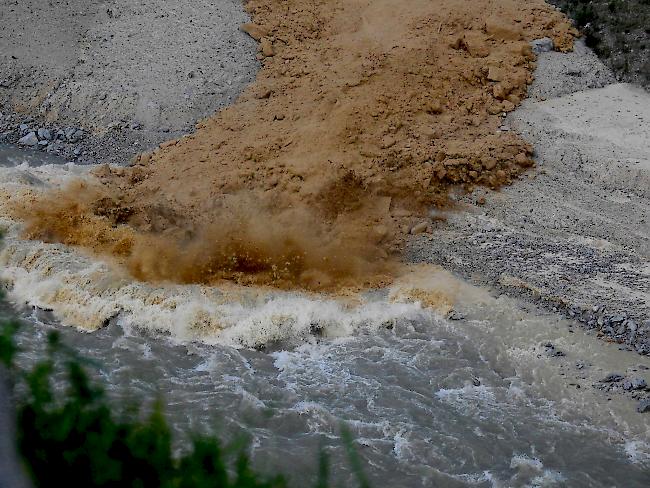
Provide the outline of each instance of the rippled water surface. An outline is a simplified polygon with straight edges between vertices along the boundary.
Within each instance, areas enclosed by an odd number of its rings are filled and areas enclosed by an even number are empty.
[[[258,467],[286,472],[297,486],[304,486],[316,465],[318,449],[322,446],[333,456],[338,481],[347,482],[350,476],[339,436],[341,423],[346,423],[353,434],[373,487],[491,486],[650,487],[650,416],[637,414],[632,401],[593,390],[590,385],[613,369],[649,378],[640,366],[650,367],[649,361],[589,336],[569,322],[461,282],[441,272],[439,279],[454,290],[455,321],[413,306],[409,312],[383,320],[375,314],[365,321],[377,322],[328,339],[319,332],[292,340],[273,341],[258,350],[198,342],[142,329],[116,315],[107,326],[91,334],[60,325],[52,314],[20,302],[16,295],[8,294],[27,323],[19,338],[30,362],[39,359],[46,331],[56,329],[85,356],[97,360],[100,373],[117,405],[148,403],[161,397],[175,430],[184,438],[191,432],[215,431],[230,439],[245,429]],[[35,154],[0,148],[5,167],[23,164],[28,153],[31,165],[40,163]],[[567,356],[549,358],[541,344],[550,341]],[[305,300],[295,300],[294,308],[307,307]]]

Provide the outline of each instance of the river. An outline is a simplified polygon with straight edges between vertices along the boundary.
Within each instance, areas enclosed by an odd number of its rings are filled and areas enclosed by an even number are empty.
[[[27,363],[41,358],[46,331],[60,329],[65,342],[98,364],[98,372],[116,406],[149,404],[159,398],[181,442],[193,432],[217,432],[229,440],[245,432],[257,468],[286,473],[296,486],[305,486],[315,471],[320,446],[332,455],[335,480],[348,485],[352,478],[339,435],[342,423],[350,429],[372,486],[426,487],[435,486],[517,487],[534,486],[603,487],[641,487],[650,486],[650,416],[636,413],[634,401],[591,387],[612,370],[648,379],[650,359],[622,350],[583,331],[572,322],[497,293],[471,285],[437,268],[421,272],[453,296],[453,317],[423,308],[417,303],[390,303],[382,292],[371,294],[354,319],[315,296],[283,295],[283,316],[294,314],[293,329],[301,333],[253,341],[257,348],[246,342],[207,340],[142,325],[122,312],[114,314],[104,327],[90,331],[62,325],[61,317],[36,302],[24,283],[16,289],[16,273],[5,276],[13,309],[2,313],[18,313],[25,321],[19,340]],[[55,167],[65,163],[42,153],[24,151],[0,146],[0,162],[5,182],[19,174],[27,180],[39,166]],[[281,303],[278,297],[263,300],[267,308],[242,302],[233,323],[253,328],[264,320],[251,320],[242,310],[255,308],[255,314],[271,313],[270,304]],[[319,325],[316,317],[329,309],[326,328]],[[294,326],[306,315],[312,327]]]

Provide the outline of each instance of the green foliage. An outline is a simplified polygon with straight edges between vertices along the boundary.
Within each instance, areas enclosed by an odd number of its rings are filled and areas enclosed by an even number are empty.
[[[145,420],[117,420],[108,405],[104,390],[93,383],[82,365],[83,360],[61,343],[57,333],[50,334],[45,358],[27,371],[22,369],[14,361],[18,349],[13,340],[19,324],[14,322],[0,323],[0,360],[12,376],[17,414],[18,445],[37,487],[58,487],[205,488],[280,488],[288,486],[282,476],[264,477],[254,471],[242,446],[232,454],[214,437],[194,436],[190,451],[177,457],[172,454],[172,435],[159,403]],[[350,434],[345,430],[344,438],[352,467],[362,488],[369,486],[361,468],[361,463],[353,448]],[[329,487],[329,463],[324,451],[320,459],[316,488]],[[54,377],[64,384],[65,392],[53,387]]]

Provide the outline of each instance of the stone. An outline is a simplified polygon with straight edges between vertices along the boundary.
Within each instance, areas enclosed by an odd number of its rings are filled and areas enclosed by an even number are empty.
[[[471,56],[476,57],[482,58],[487,57],[490,53],[489,47],[481,35],[475,35],[471,33],[466,33],[462,40],[458,43],[460,47],[464,47]]]
[[[615,315],[610,318],[610,322],[615,323],[620,323],[624,321],[625,319],[626,318],[620,315]]]
[[[105,178],[110,176],[111,174],[111,170],[109,165],[105,163],[99,166],[91,172],[97,177],[100,178]]]
[[[18,144],[20,145],[32,147],[37,146],[39,142],[37,135],[33,132],[29,132],[28,134],[19,139]]]
[[[75,130],[68,138],[69,142],[73,143],[77,143],[78,142],[84,137],[85,133],[81,130]]]
[[[43,147],[44,147],[48,146],[49,142],[48,140],[42,140],[38,142],[38,146]]]
[[[496,115],[502,112],[503,111],[502,106],[499,102],[494,104],[490,105],[487,110],[490,115]]]
[[[599,381],[602,383],[610,383],[619,382],[623,380],[624,378],[621,374],[615,373],[611,373],[606,376],[606,377]]]
[[[19,129],[21,134],[25,134],[29,130],[29,126],[26,124],[20,124]]]
[[[650,398],[646,398],[646,399],[641,400],[637,406],[637,412],[642,413],[646,413],[650,412]]]
[[[52,136],[51,131],[45,128],[39,128],[37,132],[38,138],[44,140],[48,140],[46,141],[52,140]]]
[[[506,112],[510,112],[514,110],[515,109],[515,105],[509,101],[507,100],[506,100],[502,102],[503,111]]]
[[[463,320],[465,317],[462,313],[455,311],[452,310],[448,315],[447,319],[456,321],[457,320]]]
[[[266,57],[271,57],[275,55],[275,51],[272,42],[267,37],[263,37],[260,43],[261,50],[263,55]]]
[[[554,45],[553,40],[547,37],[542,38],[531,41],[531,45],[532,50],[535,54],[539,54],[545,52],[549,52],[554,50]]]
[[[485,32],[494,38],[500,40],[521,40],[523,37],[523,29],[513,21],[509,21],[500,16],[492,16],[485,21]]]
[[[505,76],[505,72],[503,69],[496,67],[492,66],[494,67],[489,67],[487,77],[488,80],[497,82],[502,81],[504,80]]]
[[[428,226],[428,222],[424,221],[417,224],[411,228],[410,233],[414,235],[422,233],[426,231]]]
[[[395,145],[397,141],[395,138],[389,135],[387,135],[383,137],[381,141],[381,145],[382,149],[387,149]]]
[[[647,386],[647,382],[642,378],[636,377],[631,380],[627,382],[625,382],[630,384],[630,388],[628,389],[634,390],[638,390],[645,389]]]
[[[264,36],[268,35],[269,31],[265,28],[257,24],[251,23],[245,23],[240,26],[240,29],[254,39],[260,41]]]

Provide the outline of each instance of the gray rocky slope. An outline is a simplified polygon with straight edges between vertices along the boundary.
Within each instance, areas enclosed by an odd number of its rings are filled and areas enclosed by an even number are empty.
[[[0,125],[0,138],[10,143],[42,128],[50,129],[51,138],[39,138],[42,150],[63,154],[80,162],[101,162],[127,163],[133,155],[166,140],[191,131],[196,121],[232,102],[246,85],[252,81],[259,67],[256,58],[256,43],[237,28],[248,20],[240,0],[196,0],[189,2],[173,0],[0,0]],[[66,137],[66,130],[83,129],[76,137]]]
[[[505,119],[502,130],[516,130],[535,146],[537,166],[520,180],[498,192],[479,190],[471,195],[458,196],[458,210],[446,213],[446,222],[434,223],[433,236],[414,236],[408,249],[411,260],[437,263],[477,282],[491,286],[506,293],[525,297],[577,320],[586,328],[603,337],[642,354],[650,354],[650,108],[650,94],[635,86],[616,83],[608,69],[580,42],[572,54],[540,53],[535,82],[526,101]]]

